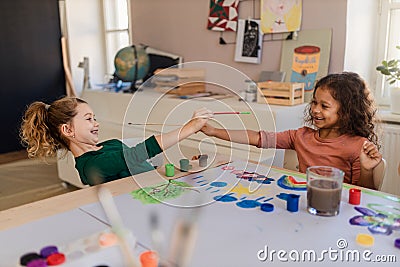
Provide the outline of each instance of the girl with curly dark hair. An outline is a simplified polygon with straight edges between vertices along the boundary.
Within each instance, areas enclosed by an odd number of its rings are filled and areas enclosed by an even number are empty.
[[[370,188],[375,188],[373,180],[373,169],[382,161],[382,156],[379,150],[378,137],[375,132],[376,114],[376,109],[373,98],[365,82],[358,74],[350,72],[345,72],[337,74],[331,74],[319,80],[315,87],[312,99],[305,111],[305,120],[306,126],[301,128],[277,133],[273,132],[246,130],[234,130],[218,129],[207,124],[200,130],[207,135],[238,143],[248,144],[264,148],[291,149],[296,150],[299,163],[299,171],[305,173],[308,167],[322,165],[332,166],[340,169],[345,172],[344,182]]]

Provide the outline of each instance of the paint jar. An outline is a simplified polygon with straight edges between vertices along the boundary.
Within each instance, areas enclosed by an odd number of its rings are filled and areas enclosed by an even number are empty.
[[[184,172],[187,172],[189,169],[189,160],[185,158],[184,159],[180,159],[180,170]]]
[[[255,102],[256,100],[257,94],[257,86],[255,82],[251,80],[246,80],[245,83],[246,81],[247,88],[245,92],[245,101],[250,102]]]
[[[315,80],[316,80],[319,67],[320,55],[320,48],[316,46],[307,45],[301,46],[294,49],[293,59],[292,66],[291,82],[304,83],[305,97],[306,97],[305,101],[307,102],[311,96],[312,91],[314,87]]]
[[[159,262],[159,257],[157,253],[158,252],[148,250],[148,251],[143,252],[140,256],[140,260],[141,264],[142,267],[157,267]]]
[[[175,175],[174,168],[174,164],[165,164],[165,173],[167,177],[173,177]]]
[[[202,154],[201,156],[200,154],[199,161],[199,167],[205,167],[207,166],[208,156],[207,154]]]

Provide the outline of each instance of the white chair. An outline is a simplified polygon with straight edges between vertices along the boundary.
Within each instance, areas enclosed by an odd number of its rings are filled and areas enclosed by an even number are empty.
[[[74,157],[69,150],[65,157],[61,158],[62,152],[58,150],[58,161],[57,159],[58,174],[59,178],[63,181],[63,185],[66,186],[69,184],[79,188],[83,188],[88,187],[88,185],[84,185],[81,181],[79,174],[75,167],[75,162]],[[160,153],[151,159],[147,160],[154,166],[159,166],[163,165],[164,159],[163,153]],[[129,146],[134,146],[138,143],[144,141],[142,138],[129,138],[122,141]]]
[[[381,161],[373,170],[373,179],[374,185],[376,190],[381,190],[385,175],[387,166],[386,160],[383,157]]]

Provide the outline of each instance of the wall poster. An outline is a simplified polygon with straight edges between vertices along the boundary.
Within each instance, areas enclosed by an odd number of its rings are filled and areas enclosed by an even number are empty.
[[[260,20],[256,20],[250,19],[245,20],[239,19],[237,35],[236,42],[235,57],[235,61],[240,62],[254,63],[259,64],[261,61],[261,54],[263,38],[263,35],[260,28]]]
[[[306,30],[300,31],[297,40],[287,40],[283,41],[280,71],[286,72],[286,82],[301,82],[305,84],[304,88],[305,90],[305,101],[309,101],[309,96],[312,92],[316,81],[317,80],[328,74],[328,69],[329,65],[331,44],[332,30],[330,29],[323,29],[321,30]]]
[[[217,31],[236,31],[237,27],[238,15],[238,10],[239,0],[210,0],[210,9],[209,13],[207,29]]]
[[[277,33],[299,31],[300,29],[302,14],[302,0],[261,0],[261,29],[264,34],[269,33]]]

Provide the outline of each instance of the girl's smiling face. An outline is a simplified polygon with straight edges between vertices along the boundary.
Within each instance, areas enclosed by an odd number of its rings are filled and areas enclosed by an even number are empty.
[[[331,94],[328,88],[321,87],[316,89],[314,97],[311,103],[311,112],[313,124],[320,129],[328,129],[339,128],[339,117],[338,113],[340,106],[339,102],[334,99]]]
[[[99,124],[96,120],[93,111],[88,104],[84,103],[80,103],[76,108],[77,114],[72,120],[72,126],[74,135],[73,140],[78,143],[81,143],[89,145],[96,145],[99,139],[98,136]]]

